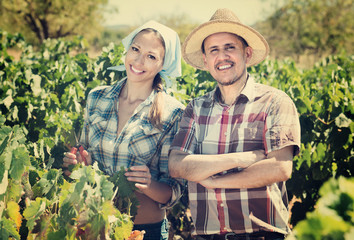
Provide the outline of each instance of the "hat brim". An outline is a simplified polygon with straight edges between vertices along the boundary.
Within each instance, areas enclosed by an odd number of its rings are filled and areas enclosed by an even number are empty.
[[[235,22],[219,20],[214,20],[205,23],[194,29],[187,37],[183,44],[182,48],[182,52],[184,60],[189,64],[198,69],[206,70],[204,64],[203,58],[203,54],[201,49],[202,43],[204,39],[213,34],[223,32],[233,33],[240,36],[245,39],[248,44],[253,50],[252,58],[250,60],[247,64],[247,66],[251,66],[259,63],[265,59],[269,53],[269,46],[267,42],[263,36],[258,32],[254,29],[248,26]]]

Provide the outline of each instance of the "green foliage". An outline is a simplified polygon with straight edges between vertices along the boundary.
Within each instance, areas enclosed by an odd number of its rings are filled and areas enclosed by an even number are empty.
[[[10,57],[0,58],[0,111],[6,119],[6,125],[12,126],[16,124],[25,127],[28,131],[29,151],[45,165],[49,163],[62,158],[62,153],[69,148],[68,144],[73,145],[72,135],[79,132],[83,122],[83,112],[86,96],[91,89],[101,84],[110,84],[121,76],[105,69],[109,66],[119,64],[121,55],[124,47],[111,45],[103,49],[102,55],[95,61],[89,58],[87,54],[81,53],[83,44],[81,37],[74,40],[76,41],[67,42],[56,40],[45,41],[39,51],[34,52],[30,45],[23,46],[22,53],[20,61],[16,62]],[[6,49],[9,43],[2,43],[2,49]],[[61,165],[61,162],[54,162],[55,166]]]
[[[1,175],[0,188],[0,213],[1,239],[7,239],[11,237],[18,239],[27,235],[19,230],[23,228],[28,229],[28,237],[35,239],[40,237],[42,239],[96,239],[100,237],[117,237],[114,239],[123,239],[128,237],[132,229],[133,225],[129,212],[129,208],[118,210],[113,201],[117,193],[116,188],[124,190],[131,194],[133,190],[128,187],[123,180],[115,184],[109,180],[109,176],[103,174],[96,164],[92,166],[79,166],[70,176],[72,180],[66,181],[63,176],[61,170],[53,169],[34,168],[29,161],[31,156],[24,144],[26,136],[22,129],[16,125],[12,128],[2,125],[5,121],[4,117],[0,116],[1,127],[0,132],[1,149],[0,162]],[[129,199],[124,199],[129,202],[129,207],[137,208]],[[120,177],[124,178],[124,169],[118,173]],[[122,204],[128,205],[122,200]]]
[[[306,220],[300,221],[294,229],[294,235],[288,239],[311,239],[316,240],[327,239],[346,240],[353,239],[354,233],[354,178],[347,178],[341,177],[336,180],[332,178],[321,187],[320,192],[321,197],[317,203],[314,211],[307,214]]]
[[[115,184],[109,180],[109,176],[103,174],[96,164],[92,166],[80,166],[70,176],[72,180],[66,181],[63,177],[61,170],[53,169],[36,169],[31,165],[29,160],[31,156],[22,142],[26,137],[17,125],[12,129],[2,125],[0,129],[0,141],[7,143],[0,156],[0,168],[2,172],[0,199],[0,223],[2,240],[11,237],[18,239],[26,234],[18,231],[25,226],[28,230],[28,237],[35,239],[39,237],[47,239],[57,238],[62,239],[66,238],[75,239],[95,239],[108,236],[123,239],[128,237],[133,227],[129,208],[118,210],[114,204],[113,200],[116,196],[115,188],[121,189],[122,194],[125,190],[131,195],[133,190],[128,187],[123,180]],[[129,202],[129,207],[136,207],[135,203],[128,199],[124,199]],[[119,172],[119,176],[124,177],[124,170]],[[5,119],[0,115],[0,120],[3,124]],[[122,200],[122,204],[128,205]],[[16,166],[16,171],[12,170]]]
[[[354,90],[353,75],[354,67],[353,56],[330,56],[319,63],[312,69],[301,72],[295,66],[293,62],[281,64],[276,61],[267,61],[251,69],[252,72],[258,76],[260,82],[271,85],[284,91],[292,98],[298,110],[301,127],[302,144],[300,155],[294,159],[294,169],[292,177],[287,183],[290,196],[297,199],[292,209],[292,223],[295,224],[306,217],[306,212],[313,210],[315,204],[319,197],[319,189],[326,180],[338,176],[353,177],[353,158],[354,152],[353,137],[354,124],[352,120],[354,115],[354,109],[353,94]]]
[[[38,51],[34,51],[30,45],[26,45],[20,35],[12,35],[1,32],[0,81],[0,97],[0,213],[1,239],[15,238],[44,239],[95,239],[99,238],[124,239],[130,234],[133,226],[131,209],[137,209],[138,202],[133,200],[133,197],[124,195],[126,190],[130,194],[134,191],[124,180],[124,172],[119,172],[120,180],[114,183],[96,166],[76,166],[69,179],[65,179],[60,168],[63,153],[73,145],[72,135],[79,132],[83,121],[85,99],[90,90],[100,84],[111,84],[122,76],[106,70],[108,66],[119,64],[124,47],[111,45],[103,50],[102,56],[95,60],[82,53],[82,39],[66,42],[59,40],[46,41]],[[21,47],[22,53],[20,60],[15,62],[6,49],[15,45]],[[125,198],[120,201],[124,207],[120,209],[114,202],[120,193]]]
[[[201,96],[210,91],[216,86],[216,83],[208,72],[199,70],[196,69],[182,61],[182,76],[176,79],[176,83],[172,87],[172,94],[180,101],[184,104],[188,104],[191,99]]]

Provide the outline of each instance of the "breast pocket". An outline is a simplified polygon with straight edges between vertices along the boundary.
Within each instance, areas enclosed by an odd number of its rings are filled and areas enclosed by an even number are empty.
[[[136,130],[131,138],[129,145],[129,152],[138,159],[139,159],[146,163],[151,159],[157,150],[157,147],[159,139],[161,135],[161,131],[150,124],[145,124],[137,127]]]
[[[263,133],[264,129],[260,127],[259,128],[255,127],[256,128],[240,128],[238,131],[238,135],[234,136],[238,139],[239,139],[238,144],[243,144],[243,149],[244,151],[248,151],[260,149],[264,149],[263,137]]]

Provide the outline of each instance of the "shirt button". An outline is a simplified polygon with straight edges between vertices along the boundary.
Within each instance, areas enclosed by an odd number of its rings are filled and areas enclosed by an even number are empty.
[[[222,203],[219,204],[221,205],[219,206],[224,207],[224,204]]]

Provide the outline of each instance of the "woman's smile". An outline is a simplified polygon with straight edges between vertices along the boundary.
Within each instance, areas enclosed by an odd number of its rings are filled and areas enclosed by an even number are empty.
[[[137,73],[135,74],[140,74],[144,72],[143,70],[139,70],[135,68],[135,67],[131,65],[131,68],[132,72]]]

